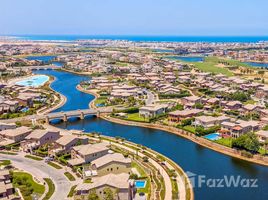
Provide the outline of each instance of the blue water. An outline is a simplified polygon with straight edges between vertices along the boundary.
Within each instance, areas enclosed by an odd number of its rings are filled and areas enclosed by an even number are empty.
[[[56,88],[57,91],[65,96],[68,100],[62,107],[54,111],[54,112],[63,111],[73,110],[78,108],[85,109],[89,108],[89,102],[93,100],[95,98],[91,95],[90,95],[80,92],[74,88],[82,81],[85,81],[90,79],[90,77],[82,76],[78,75],[72,76],[73,75],[67,72],[50,70],[38,70],[40,71],[36,71],[33,73],[42,74],[48,74],[53,76],[57,78],[56,79],[51,85],[52,88]]]
[[[200,200],[227,200],[250,200],[254,199],[263,200],[268,200],[268,167],[266,167],[251,163],[227,156],[203,147],[190,141],[173,134],[163,131],[146,128],[122,125],[106,121],[92,116],[87,118],[86,120],[73,120],[67,123],[62,123],[55,125],[58,127],[68,129],[74,129],[83,130],[87,132],[91,132],[95,131],[110,136],[120,136],[125,138],[130,141],[144,145],[159,152],[175,161],[177,163],[186,171],[192,172],[197,175],[203,175],[207,178],[214,178],[218,179],[224,177],[224,175],[252,179],[258,179],[258,187],[256,188],[231,187],[215,188],[208,187],[203,184],[201,188],[197,187],[194,188],[195,195],[195,199]],[[68,101],[63,107],[58,109],[58,111],[64,110],[81,109],[88,108],[88,103],[93,99],[92,95],[82,93],[76,90],[76,85],[82,80],[90,78],[65,72],[55,71],[48,70],[50,71],[36,71],[36,73],[48,74],[56,77],[56,81],[52,84],[52,88],[58,91],[68,97]]]
[[[55,58],[57,57],[55,56],[29,56],[27,57],[26,58],[26,59],[31,60],[36,60],[44,62],[44,63],[48,63]],[[56,61],[52,61],[52,65],[53,64],[57,66],[61,66],[64,65],[60,62]]]
[[[206,137],[206,139],[214,141],[220,139],[221,138],[219,134],[220,133],[214,133],[204,136],[205,139]]]
[[[244,62],[247,64],[254,67],[261,67],[268,68],[268,63],[263,63],[249,62]]]
[[[172,53],[175,51],[172,49],[153,49],[154,52],[163,53]]]
[[[190,57],[182,56],[169,56],[166,58],[175,59],[173,60],[178,60],[186,62],[200,62],[204,61],[204,57],[196,57],[188,56]]]
[[[146,181],[144,180],[137,180],[139,181],[135,181],[134,183],[137,189],[138,188],[145,188],[146,184]]]
[[[100,39],[121,40],[126,40],[139,42],[140,41],[149,41],[160,42],[164,41],[169,42],[251,42],[268,41],[268,36],[145,36],[123,35],[15,35],[15,36],[23,39],[34,40],[57,40],[72,41],[77,40],[96,39]]]
[[[41,86],[46,83],[49,79],[49,77],[44,75],[38,75],[40,76],[36,76],[25,79],[21,81],[16,82],[15,84],[23,86],[32,87],[37,87]]]

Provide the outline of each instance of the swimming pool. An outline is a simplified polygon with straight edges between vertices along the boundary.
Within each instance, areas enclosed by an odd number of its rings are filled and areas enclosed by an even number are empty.
[[[221,139],[221,137],[219,133],[214,133],[204,136],[205,139],[206,137],[206,139],[215,141],[216,140]]]
[[[30,87],[38,87],[44,85],[49,79],[49,77],[45,75],[38,75],[36,76],[35,76],[25,79],[21,81],[16,82],[15,84],[18,85]]]
[[[138,180],[134,182],[136,187],[137,188],[145,188],[146,184],[146,181],[144,180]]]

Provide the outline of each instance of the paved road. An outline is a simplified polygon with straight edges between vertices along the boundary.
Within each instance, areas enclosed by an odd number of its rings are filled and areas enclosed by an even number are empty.
[[[148,105],[153,104],[155,100],[155,96],[154,95],[151,91],[147,90],[146,89],[147,96],[147,100],[146,98],[145,104]]]
[[[36,161],[31,159],[25,158],[23,154],[15,155],[8,155],[0,154],[0,159],[6,159],[11,160],[13,166],[22,170],[26,171],[30,173],[39,180],[41,180],[44,178],[51,178],[53,182],[55,185],[55,192],[50,200],[61,200],[66,199],[72,185],[67,179],[64,175],[64,174],[60,172],[56,169],[48,165],[43,161]]]

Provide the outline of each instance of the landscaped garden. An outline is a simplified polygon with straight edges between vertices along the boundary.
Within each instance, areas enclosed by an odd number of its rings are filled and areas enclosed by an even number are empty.
[[[14,186],[19,188],[25,200],[32,200],[32,197],[35,196],[39,197],[40,196],[45,192],[45,186],[34,181],[32,175],[25,172],[13,172],[12,174],[13,178],[12,182]]]

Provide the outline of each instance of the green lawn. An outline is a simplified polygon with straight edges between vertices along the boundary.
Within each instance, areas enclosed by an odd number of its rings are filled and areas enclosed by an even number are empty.
[[[75,190],[77,186],[78,185],[73,185],[75,186],[72,186],[69,192],[67,197],[73,197]]]
[[[107,97],[99,97],[94,101],[95,105],[101,104],[105,104],[107,100]]]
[[[17,155],[17,153],[9,152],[0,151],[0,154],[13,155]]]
[[[25,158],[33,159],[34,160],[39,161],[43,160],[43,158],[31,155],[25,155]]]
[[[192,133],[195,133],[195,127],[193,126],[189,126],[191,125],[182,127],[183,130],[188,131]]]
[[[247,100],[247,101],[243,103],[245,104],[255,104],[257,102],[255,101],[251,99],[252,100]]]
[[[149,120],[143,117],[141,117],[140,118],[139,113],[130,113],[132,114],[128,114],[127,117],[128,120],[140,122],[149,122]]]
[[[32,175],[25,172],[14,172],[13,174],[13,178],[12,182],[14,186],[19,188],[25,200],[30,200],[32,199],[31,195],[36,193],[39,197],[40,196],[45,192],[45,186],[41,184],[36,183],[33,179]]]
[[[0,166],[7,166],[11,164],[11,161],[9,160],[1,160],[0,162]]]
[[[63,168],[59,165],[53,162],[48,162],[47,164],[57,169],[61,169]]]
[[[75,181],[75,177],[69,172],[65,172],[64,175],[71,181]]]
[[[203,61],[205,62],[191,63],[197,68],[204,72],[209,72],[217,74],[222,74],[228,76],[233,76],[233,73],[226,68],[216,66],[218,63],[213,62],[209,61]]]
[[[131,165],[133,167],[131,168],[136,168],[140,175],[140,177],[147,177],[147,176],[143,168],[137,163],[133,161]]]
[[[233,146],[232,145],[232,138],[221,138],[221,139],[215,141],[216,143],[229,147]]]
[[[44,179],[47,184],[49,188],[49,190],[48,191],[43,199],[43,200],[47,200],[51,198],[51,197],[55,191],[55,186],[52,180],[48,178],[44,178]]]

